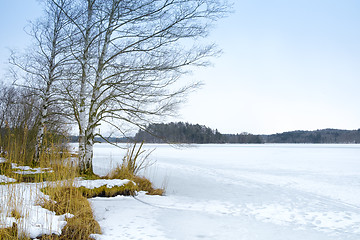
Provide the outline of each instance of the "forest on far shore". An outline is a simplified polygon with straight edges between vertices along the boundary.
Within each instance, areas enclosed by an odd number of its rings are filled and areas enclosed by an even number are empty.
[[[281,143],[360,143],[360,129],[356,130],[325,129],[312,131],[295,131],[266,135],[256,135],[245,132],[238,134],[222,134],[216,129],[212,129],[203,125],[179,122],[175,123],[150,124],[145,130],[139,130],[133,140],[139,142],[143,141],[149,143],[161,143],[165,142],[178,143],[196,143],[200,144],[205,143]]]
[[[337,143],[350,144],[350,143],[354,144],[360,143],[360,129],[356,130],[350,130],[328,129],[321,129],[323,130],[307,131],[294,131],[275,134],[269,135],[262,135],[261,138],[264,143],[316,143],[320,144]]]
[[[135,135],[134,140],[138,142],[144,141],[150,143],[162,143],[166,142],[175,143],[196,143],[200,144],[207,143],[263,143],[260,136],[247,133],[235,134],[222,134],[216,129],[214,130],[210,128],[203,125],[196,124],[192,124],[180,122],[175,123],[171,122],[173,123],[149,124],[145,130],[139,130],[137,134]]]
[[[198,144],[215,143],[231,143],[250,144],[273,143],[301,143],[328,144],[332,143],[343,144],[356,144],[360,143],[360,129],[356,130],[325,129],[312,131],[293,131],[267,135],[257,135],[245,132],[236,134],[222,134],[216,129],[212,129],[203,125],[180,122],[175,123],[169,123],[151,124],[146,127],[146,129],[138,131],[135,136],[126,138],[120,138],[112,137],[104,139],[100,138],[95,138],[95,142],[134,142],[157,143],[194,143]],[[71,142],[78,142],[78,137],[73,135],[70,139]]]

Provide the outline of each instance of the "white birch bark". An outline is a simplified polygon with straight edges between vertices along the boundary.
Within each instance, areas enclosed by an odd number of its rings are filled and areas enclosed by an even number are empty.
[[[87,127],[85,134],[85,147],[80,171],[89,174],[93,174],[93,168],[92,164],[93,156],[93,149],[95,133],[96,128],[98,124],[99,119],[98,112],[99,106],[98,102],[100,92],[100,88],[103,74],[102,73],[104,69],[104,60],[107,53],[108,47],[110,43],[110,37],[112,33],[112,29],[110,26],[113,20],[112,18],[112,14],[110,14],[109,25],[105,34],[104,39],[104,43],[101,49],[96,70],[96,74],[94,83],[92,87],[92,97],[91,97]]]
[[[86,74],[84,69],[83,71],[80,93],[79,122],[78,121],[79,129],[79,163],[80,171],[82,171],[86,169],[85,162],[86,142],[86,130],[85,132],[87,120],[86,117],[86,93],[85,88]]]
[[[44,99],[41,106],[41,110],[40,115],[41,113],[40,119],[35,148],[34,163],[38,163],[40,159],[40,156],[42,152],[43,148],[43,143],[46,125],[46,122],[48,117],[49,97],[50,93],[50,89],[51,85],[49,83],[48,85],[45,94]]]

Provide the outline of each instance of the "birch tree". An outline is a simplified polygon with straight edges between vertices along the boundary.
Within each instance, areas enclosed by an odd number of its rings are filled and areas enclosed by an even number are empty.
[[[180,81],[180,77],[192,66],[207,66],[207,59],[217,53],[214,45],[197,45],[196,41],[207,36],[210,24],[223,16],[227,12],[226,4],[221,0],[102,0],[83,0],[73,1],[71,11],[66,10],[54,0],[53,3],[64,12],[76,29],[71,35],[71,50],[75,62],[71,79],[64,88],[68,96],[68,106],[72,108],[79,128],[79,150],[80,172],[92,174],[92,164],[94,137],[101,134],[96,130],[103,122],[116,127],[120,132],[124,130],[119,127],[120,121],[141,126],[159,116],[171,114],[176,106],[187,92],[196,87],[198,83],[187,83]]]
[[[38,163],[42,149],[43,141],[47,123],[51,114],[49,109],[59,102],[59,92],[57,88],[59,85],[59,81],[63,81],[65,66],[69,57],[67,48],[69,44],[65,29],[68,27],[68,20],[61,9],[60,9],[50,1],[43,1],[45,8],[44,7],[45,16],[32,23],[30,34],[34,40],[34,44],[27,53],[20,57],[12,54],[10,62],[24,73],[19,75],[21,76],[18,84],[25,88],[31,89],[40,99],[41,103],[39,111],[38,130],[36,141],[34,159],[34,163]],[[64,9],[68,6],[69,0],[56,0],[57,5]]]

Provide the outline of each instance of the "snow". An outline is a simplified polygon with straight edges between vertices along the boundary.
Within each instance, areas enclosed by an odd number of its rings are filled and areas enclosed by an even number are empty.
[[[16,179],[11,178],[3,175],[0,175],[0,183],[3,183],[16,182]]]
[[[21,174],[39,174],[47,172],[51,172],[53,171],[49,168],[32,168],[28,166],[18,166],[17,164],[13,163],[12,164],[12,169],[18,169],[21,171],[13,171],[14,173]]]
[[[61,215],[56,215],[56,213],[43,208],[39,205],[42,199],[48,199],[48,196],[45,195],[39,190],[52,183],[14,183],[12,184],[0,185],[0,228],[5,228],[12,227],[14,222],[16,223],[19,231],[19,236],[26,236],[34,239],[35,238],[45,234],[49,235],[54,234],[60,235],[63,227],[67,224],[66,219],[74,216],[72,214],[68,213]],[[21,170],[14,173],[25,174],[32,174],[52,171],[48,168],[33,168],[26,166],[19,166],[16,164],[12,163],[12,168]],[[16,182],[16,180],[0,174],[0,183],[9,183]],[[16,211],[20,216],[17,220],[13,215],[12,217],[12,211]],[[0,157],[0,162],[4,162],[7,160]]]
[[[66,219],[74,216],[72,214],[68,213],[61,215],[56,215],[56,213],[43,208],[39,204],[42,199],[48,199],[48,197],[41,192],[40,189],[46,186],[50,186],[56,184],[55,182],[45,182],[43,183],[20,183],[16,184],[0,185],[0,202],[5,204],[0,204],[0,228],[5,228],[13,226],[13,223],[16,223],[20,232],[19,234],[27,236],[31,238],[35,238],[45,234],[49,235],[54,234],[60,235],[63,227],[67,224]],[[91,180],[76,179],[74,183],[77,187],[83,186],[91,189],[106,185],[106,186],[110,188],[114,186],[121,186],[130,182],[129,180],[123,180],[117,179],[109,180],[107,179]],[[17,180],[0,175],[0,182],[12,182]],[[20,213],[21,218],[17,219],[11,216],[13,209]],[[32,169],[26,166],[18,166],[17,168],[25,171],[32,170]],[[38,168],[39,172],[44,171],[44,169]]]
[[[44,234],[61,234],[61,230],[66,224],[65,218],[74,217],[71,214],[57,215],[53,212],[43,208],[38,204],[39,200],[46,197],[40,190],[43,186],[43,184],[27,183],[19,183],[21,184],[0,185],[0,202],[8,204],[2,204],[0,210],[0,219],[1,227],[11,227],[15,223],[17,224],[20,232],[19,235],[24,235],[31,238],[35,238]],[[12,209],[20,212],[21,218],[17,219],[11,216]]]
[[[101,226],[103,234],[93,234],[93,238],[98,240],[119,239],[216,239],[271,240],[360,240],[360,145],[294,145],[290,144],[268,145],[197,145],[178,149],[165,145],[148,145],[144,148],[151,149],[156,148],[149,160],[157,162],[143,173],[153,181],[158,188],[166,184],[166,196],[150,196],[141,191],[136,197],[119,196],[111,198],[94,198],[89,200],[92,205],[95,217]],[[24,233],[34,238],[42,234],[60,234],[70,214],[58,216],[54,213],[39,206],[38,199],[47,197],[39,190],[48,183],[21,183],[17,184],[0,185],[0,202],[13,204],[1,204],[0,221],[3,227],[10,227],[14,221]],[[114,166],[122,160],[126,150],[116,148],[108,144],[96,144],[94,150],[94,172],[104,176]],[[93,188],[105,185],[109,187],[125,185],[130,180],[88,180],[76,179],[75,185]],[[23,217],[17,220],[10,213],[15,208]],[[21,171],[35,171],[20,166]],[[2,181],[13,181],[1,175]]]
[[[149,196],[142,193],[138,197],[95,198],[91,200],[95,216],[102,228],[103,235],[96,235],[96,239],[209,239],[294,240],[302,239],[313,240],[360,240],[360,145],[305,145],[279,144],[277,145],[198,145],[181,149],[177,149],[164,145],[145,145],[148,149],[157,148],[150,157],[157,163],[144,173],[159,187],[165,182],[167,186],[167,196]],[[121,161],[126,150],[117,149],[107,144],[96,144],[94,151],[94,168],[97,174],[106,174],[112,166]]]
[[[111,188],[115,186],[121,186],[126,184],[130,182],[130,180],[124,179],[125,180],[117,179],[99,179],[95,180],[78,180],[75,182],[75,186],[77,187],[81,187],[82,186],[87,188],[90,189],[98,188],[102,186],[106,185],[107,188]]]
[[[124,239],[124,240],[137,238],[146,239],[168,239],[154,217],[157,209],[138,201],[134,200],[134,198],[121,196],[119,196],[112,198],[94,198],[90,201],[94,209],[94,213],[99,223],[104,234],[102,235],[92,234],[93,238],[98,239],[112,240],[115,239]],[[144,193],[140,193],[138,197],[141,199],[146,198]]]

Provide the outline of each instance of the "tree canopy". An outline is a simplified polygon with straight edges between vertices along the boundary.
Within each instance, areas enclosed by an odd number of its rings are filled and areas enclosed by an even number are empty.
[[[41,143],[49,116],[48,108],[56,106],[70,122],[75,122],[79,131],[79,160],[80,172],[92,174],[93,145],[95,137],[103,137],[100,130],[102,124],[110,125],[120,133],[125,134],[124,124],[130,124],[143,128],[148,124],[160,119],[167,115],[172,115],[179,103],[183,101],[187,93],[199,85],[199,81],[192,82],[186,81],[181,77],[195,67],[208,66],[209,57],[218,55],[219,51],[215,45],[201,40],[206,38],[213,23],[227,14],[229,6],[226,0],[55,0],[42,0],[45,14],[41,19],[33,24],[32,35],[36,43],[31,52],[22,58],[12,57],[12,63],[24,72],[25,87],[35,89],[41,97],[40,110],[40,120],[38,124],[37,145],[35,156],[41,151]]]

